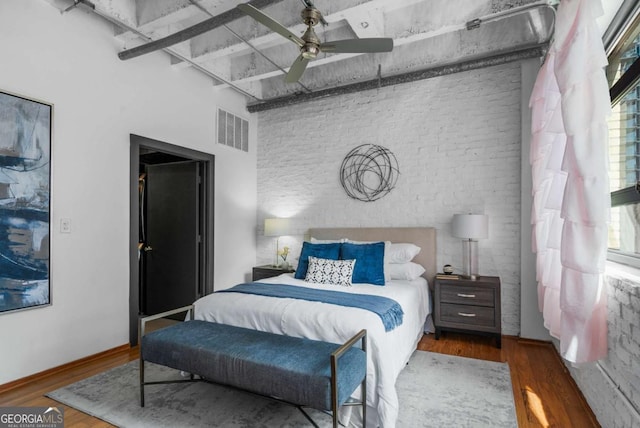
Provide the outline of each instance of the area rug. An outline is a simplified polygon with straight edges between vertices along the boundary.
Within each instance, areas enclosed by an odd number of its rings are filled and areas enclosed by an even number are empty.
[[[407,366],[401,373],[396,384],[400,403],[398,427],[517,427],[517,421],[509,368],[508,364],[446,355],[427,352],[416,351]]]
[[[139,373],[137,360],[45,394],[50,398],[120,427],[132,428],[139,427],[169,428],[190,427],[310,427],[310,423],[297,408],[254,395],[221,386],[202,382],[145,386],[145,408],[139,406]],[[506,363],[498,363],[420,351],[416,351],[397,381],[400,404],[400,412],[397,427],[517,427],[509,368]],[[144,366],[146,380],[156,379],[181,378],[180,372],[148,363]],[[327,414],[311,410],[312,417],[322,427],[331,427],[331,418]]]

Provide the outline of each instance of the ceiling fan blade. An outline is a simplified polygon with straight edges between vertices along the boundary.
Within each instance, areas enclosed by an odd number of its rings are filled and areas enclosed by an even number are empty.
[[[298,81],[304,72],[310,59],[305,58],[301,53],[297,58],[290,68],[285,78],[285,82],[290,83],[294,83]]]
[[[300,48],[306,43],[301,38],[290,31],[278,22],[250,4],[240,4],[236,7],[254,19],[267,27],[273,31],[296,43]]]
[[[389,38],[359,38],[354,39],[349,39],[339,40],[323,43],[319,46],[322,52],[335,53],[363,53],[386,52],[392,51],[393,47],[393,39]]]

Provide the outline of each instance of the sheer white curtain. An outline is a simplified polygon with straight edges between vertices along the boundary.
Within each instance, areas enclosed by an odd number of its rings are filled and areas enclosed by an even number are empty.
[[[596,20],[603,12],[600,0],[562,0],[557,10],[555,36],[536,81],[530,102],[532,110],[532,141],[530,157],[533,182],[533,249],[537,256],[537,271],[539,306],[543,314],[545,325],[553,336],[559,339],[562,356],[569,361],[578,363],[598,360],[607,355],[607,308],[603,277],[606,256],[610,201],[608,170],[607,117],[610,112],[609,90],[604,71],[607,61]]]

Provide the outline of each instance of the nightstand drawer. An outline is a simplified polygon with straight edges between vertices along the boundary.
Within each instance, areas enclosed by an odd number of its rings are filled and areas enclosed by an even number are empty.
[[[441,285],[440,296],[440,301],[449,303],[471,305],[494,307],[495,305],[495,299],[494,290],[490,288],[466,287],[468,286],[447,285]]]
[[[458,305],[445,303],[441,303],[440,308],[440,318],[442,322],[460,324],[467,324],[473,326],[478,326],[495,327],[495,312],[494,308],[468,305]]]
[[[492,335],[496,337],[496,347],[501,348],[501,300],[500,295],[501,285],[499,277],[483,276],[478,280],[473,280],[461,278],[456,280],[444,278],[436,278],[434,286],[434,313],[435,335],[437,340],[442,330],[449,330]]]

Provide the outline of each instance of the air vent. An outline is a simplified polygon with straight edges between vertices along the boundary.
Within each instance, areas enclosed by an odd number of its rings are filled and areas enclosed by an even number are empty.
[[[248,153],[248,130],[249,122],[246,120],[221,109],[218,109],[218,140],[217,138],[218,143],[244,151]]]

